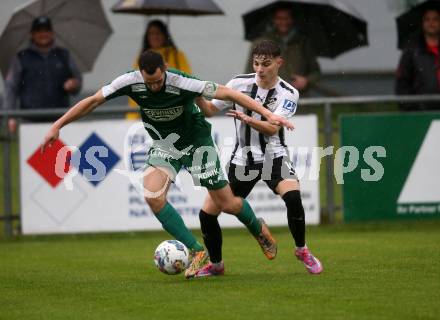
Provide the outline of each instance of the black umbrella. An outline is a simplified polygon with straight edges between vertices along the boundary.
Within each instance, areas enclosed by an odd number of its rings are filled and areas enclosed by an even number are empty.
[[[398,48],[402,50],[413,37],[417,33],[421,32],[422,20],[423,13],[428,9],[435,9],[440,10],[440,0],[429,0],[422,3],[412,7],[411,9],[402,14],[396,18],[397,29],[398,35]]]
[[[368,45],[367,36],[367,23],[361,15],[351,6],[341,1],[335,0],[302,0],[280,1],[267,0],[262,2],[252,10],[243,15],[245,31],[245,39],[252,41],[270,30],[272,26],[272,14],[274,9],[278,6],[282,6],[291,5],[295,23],[297,30],[309,38],[312,45],[319,56],[333,58],[342,53],[362,46]]]
[[[112,7],[112,11],[116,13],[128,13],[150,15],[158,15],[162,14],[171,15],[208,15],[225,14],[212,0],[121,0]]]

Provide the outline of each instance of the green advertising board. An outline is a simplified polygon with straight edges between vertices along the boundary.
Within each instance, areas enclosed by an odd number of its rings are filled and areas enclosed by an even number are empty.
[[[347,151],[336,168],[343,171],[343,202],[344,218],[345,222],[404,219],[416,219],[428,217],[440,217],[440,113],[407,113],[409,114],[345,115],[340,117],[341,145],[345,148],[355,147],[358,151],[358,162],[356,167],[348,165],[350,155]]]

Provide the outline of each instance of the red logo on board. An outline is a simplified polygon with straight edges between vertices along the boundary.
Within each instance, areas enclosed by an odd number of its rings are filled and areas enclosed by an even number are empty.
[[[58,138],[52,145],[51,147],[47,147],[42,154],[39,146],[32,155],[28,158],[27,163],[47,181],[51,186],[55,188],[63,179],[65,175],[67,175],[70,170],[70,159],[72,154],[71,150],[66,153],[62,160],[58,164],[59,168],[56,168],[57,156],[58,152],[64,147],[67,146]],[[56,173],[57,171],[61,178]]]

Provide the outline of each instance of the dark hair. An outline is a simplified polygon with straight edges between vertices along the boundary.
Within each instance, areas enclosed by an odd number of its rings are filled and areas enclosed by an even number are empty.
[[[162,55],[151,50],[148,50],[143,52],[140,56],[138,61],[140,70],[144,70],[147,74],[152,75],[156,72],[157,68],[159,68],[163,71],[165,67],[164,61]]]
[[[252,59],[256,56],[262,56],[273,57],[273,58],[281,56],[281,49],[279,45],[275,42],[270,40],[262,40],[256,44],[252,51]]]
[[[289,11],[292,16],[293,14],[293,9],[291,4],[289,3],[280,3],[276,5],[275,5],[272,10],[273,16],[276,12],[281,11]]]
[[[148,23],[148,24],[145,32],[143,38],[142,48],[142,52],[146,50],[151,49],[151,46],[148,40],[148,33],[151,27],[157,27],[160,31],[165,37],[165,41],[166,41],[165,45],[167,46],[176,47],[168,30],[168,28],[165,23],[164,23],[160,20],[153,20]]]
[[[424,18],[425,14],[429,11],[433,11],[438,12],[436,13],[440,15],[440,8],[438,5],[430,4],[429,4],[425,6],[422,12],[422,18]]]

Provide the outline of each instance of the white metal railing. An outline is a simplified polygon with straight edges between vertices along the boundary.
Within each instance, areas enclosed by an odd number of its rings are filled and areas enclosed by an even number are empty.
[[[13,232],[12,227],[12,220],[20,218],[12,215],[12,191],[10,153],[10,148],[11,138],[8,129],[8,118],[35,118],[51,116],[61,116],[66,111],[63,109],[58,110],[50,109],[28,110],[0,110],[0,116],[3,130],[1,138],[3,149],[3,175],[4,197],[3,214],[0,214],[0,220],[4,221],[5,236],[11,236]],[[397,96],[393,95],[383,95],[381,96],[355,96],[339,97],[317,98],[305,98],[300,100],[299,105],[320,105],[324,107],[324,129],[325,147],[332,146],[333,142],[332,109],[335,105],[343,105],[348,104],[359,105],[377,103],[424,102],[438,102],[440,111],[440,95]],[[334,222],[335,205],[333,176],[334,166],[332,159],[326,158],[326,203],[325,210],[327,218],[330,223]],[[117,115],[122,116],[133,109],[126,106],[107,107],[103,106],[93,111],[92,113],[104,116]]]

